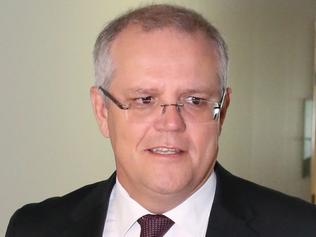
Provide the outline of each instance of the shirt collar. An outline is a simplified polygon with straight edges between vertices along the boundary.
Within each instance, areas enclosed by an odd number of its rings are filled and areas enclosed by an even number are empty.
[[[119,236],[124,236],[127,232],[132,226],[140,217],[149,213],[147,210],[140,205],[133,199],[130,196],[117,179],[116,178],[115,191],[114,206],[115,214],[118,220],[121,220],[117,222],[116,222],[118,226],[117,230],[119,230],[120,234]]]
[[[214,171],[204,184],[188,198],[178,206],[163,214],[173,220],[178,227],[192,236],[196,236],[196,231],[202,229],[205,224],[204,221],[208,222],[210,211],[214,200],[216,184],[216,176]],[[129,195],[117,179],[114,187],[112,191],[113,197],[115,214],[114,218],[121,221],[116,222],[117,226],[117,230],[119,230],[120,234],[119,236],[124,236],[140,217],[147,214],[152,214],[133,199]]]
[[[216,176],[214,171],[212,173],[205,183],[196,191],[188,198],[182,203],[164,214],[175,222],[175,225],[178,225],[180,229],[187,233],[189,237],[190,236],[203,236],[197,233],[197,231],[203,231],[207,225],[215,194],[216,184]]]

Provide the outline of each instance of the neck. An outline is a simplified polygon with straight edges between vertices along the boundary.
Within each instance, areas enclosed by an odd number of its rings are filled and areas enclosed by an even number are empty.
[[[149,192],[146,196],[144,195],[136,195],[130,194],[131,198],[132,198],[147,210],[152,213],[157,214],[162,214],[174,208],[179,205],[184,201],[191,195],[189,193],[184,199],[183,195],[167,194],[149,194]]]
[[[117,177],[121,185],[126,191],[131,198],[133,199],[144,208],[150,212],[154,214],[162,214],[176,207],[186,200],[204,184],[212,172],[212,170],[198,186],[194,187],[193,185],[189,188],[176,192],[166,193],[160,193],[153,190],[149,188],[143,187],[135,186],[128,182],[123,182],[127,180],[121,178],[118,173]]]

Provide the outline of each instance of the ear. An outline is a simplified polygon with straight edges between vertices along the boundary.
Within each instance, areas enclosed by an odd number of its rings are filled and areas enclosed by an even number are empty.
[[[226,90],[226,94],[224,99],[224,103],[221,110],[220,115],[220,129],[221,131],[226,115],[230,102],[232,91],[232,90],[229,86]]]
[[[105,103],[104,99],[102,95],[100,95],[98,87],[94,86],[90,88],[90,97],[92,105],[93,110],[100,130],[104,137],[109,137],[108,120],[108,110],[105,104]]]

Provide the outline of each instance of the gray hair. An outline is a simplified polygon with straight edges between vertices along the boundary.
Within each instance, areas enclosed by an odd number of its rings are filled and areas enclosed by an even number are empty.
[[[148,32],[153,30],[167,27],[171,27],[182,32],[192,34],[198,31],[203,32],[215,47],[218,58],[218,77],[220,81],[220,88],[225,89],[227,82],[227,74],[228,56],[226,43],[216,28],[198,13],[192,10],[177,6],[165,4],[158,4],[156,5],[151,5],[130,11],[119,17],[111,21],[100,33],[96,41],[93,54],[94,58],[95,74],[95,85],[104,87],[106,90],[110,85],[114,68],[114,66],[111,58],[111,44],[122,30],[126,29],[130,25],[138,25],[142,27],[143,31]]]

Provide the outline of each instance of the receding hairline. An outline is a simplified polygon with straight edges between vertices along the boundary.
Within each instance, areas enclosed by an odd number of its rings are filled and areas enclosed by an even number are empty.
[[[202,30],[197,30],[193,32],[188,32],[180,30],[171,26],[167,26],[162,28],[156,29],[152,29],[148,31],[144,31],[142,27],[136,24],[130,24],[122,30],[115,38],[111,43],[108,53],[111,59],[113,69],[112,74],[112,79],[116,78],[116,69],[119,69],[120,64],[117,60],[116,53],[122,48],[121,40],[125,41],[123,44],[126,46],[127,45],[126,40],[130,43],[131,41],[127,40],[131,37],[133,42],[137,42],[139,40],[140,34],[148,35],[158,32],[158,34],[164,31],[171,32],[171,38],[173,33],[177,39],[181,44],[181,39],[185,39],[182,37],[188,37],[194,40],[194,44],[202,45],[204,50],[202,50],[203,52],[207,51],[206,56],[215,59],[215,64],[217,77],[219,85],[219,94],[221,91],[221,80],[219,76],[220,64],[219,60],[220,56],[215,46],[216,42],[215,42],[206,36],[205,32],[201,31]],[[164,37],[164,38],[168,37],[168,33]]]
[[[121,27],[117,27],[117,32],[119,32],[130,24],[134,24],[138,25],[142,27],[144,31],[149,31],[153,29],[163,28],[170,26],[189,32],[193,32],[199,28],[203,31],[208,29],[210,25],[208,21],[201,15],[193,10],[181,6],[164,4],[153,4],[145,7],[134,10],[129,10],[124,14],[117,18],[117,22],[113,24],[113,28],[119,25]],[[181,19],[181,21],[178,20]]]
[[[130,26],[135,25],[140,26],[144,32],[149,32],[157,29],[170,28],[176,29],[180,32],[185,32],[189,34],[193,34],[198,31],[204,32],[207,38],[209,38],[215,42],[221,37],[217,29],[211,24],[201,15],[195,11],[178,5],[158,4],[153,4],[141,8],[129,10],[124,14],[111,21],[105,28],[96,41],[95,46],[95,53],[98,52],[94,59],[101,53],[98,49],[102,49],[102,44],[105,38],[110,49],[113,40],[115,40],[122,31]],[[107,31],[112,33],[110,35],[106,35]],[[220,36],[217,39],[216,36]]]
[[[196,37],[200,37],[206,40],[211,47],[216,47],[216,41],[210,38],[205,31],[199,29],[195,29],[191,31],[185,31],[176,27],[172,25],[167,25],[163,27],[147,29],[145,30],[140,24],[134,23],[131,22],[119,32],[117,33],[115,37],[112,41],[108,43],[109,49],[111,51],[113,47],[113,44],[122,39],[125,37],[130,35],[130,32],[133,36],[137,36],[134,38],[137,39],[137,37],[141,37],[142,33],[143,35],[159,32],[168,31],[172,33],[174,33],[178,35],[182,35],[185,37],[190,37],[194,38]],[[217,48],[214,49],[217,50]]]
[[[215,26],[214,26],[199,13],[191,9],[176,5],[162,4],[154,4],[135,9],[132,9],[128,11],[109,22],[101,32],[96,40],[93,54],[95,67],[96,81],[96,85],[102,86],[103,85],[106,87],[111,82],[111,74],[113,71],[111,67],[112,63],[110,53],[113,43],[120,34],[123,31],[133,25],[139,26],[143,32],[150,32],[156,30],[167,28],[171,28],[181,32],[193,35],[197,32],[202,32],[207,40],[215,47],[219,65],[218,74],[223,88],[225,87],[227,79],[227,70],[228,56],[226,43]]]

